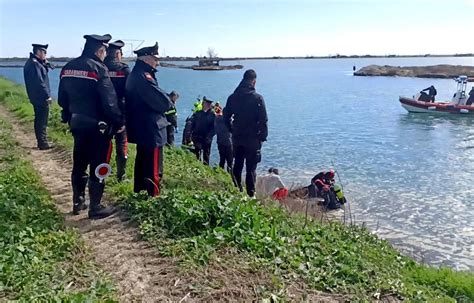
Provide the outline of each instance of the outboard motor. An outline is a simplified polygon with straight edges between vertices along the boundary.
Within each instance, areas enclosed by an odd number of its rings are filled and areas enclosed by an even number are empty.
[[[460,76],[453,80],[455,80],[457,84],[457,88],[456,92],[453,97],[452,102],[452,103],[460,105],[465,105],[467,100],[466,92],[468,76]]]

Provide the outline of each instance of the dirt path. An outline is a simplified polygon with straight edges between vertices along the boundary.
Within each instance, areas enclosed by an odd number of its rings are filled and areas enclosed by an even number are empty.
[[[257,270],[246,264],[243,259],[240,263],[238,254],[222,252],[220,263],[211,263],[203,271],[185,272],[181,270],[176,260],[159,255],[156,249],[141,239],[137,229],[123,212],[105,219],[92,221],[87,218],[87,211],[77,216],[72,216],[72,191],[70,183],[70,176],[72,160],[69,152],[58,149],[40,151],[36,149],[36,141],[33,130],[29,131],[15,119],[13,115],[0,105],[0,115],[13,125],[13,136],[23,150],[26,156],[40,176],[44,185],[49,192],[58,209],[63,215],[67,225],[76,228],[92,251],[97,263],[112,276],[118,288],[118,297],[121,302],[223,302],[245,302],[262,300],[257,291],[258,287],[274,288],[270,273]],[[346,300],[343,296],[322,293],[308,289],[304,283],[293,282],[285,290],[286,297],[299,301],[303,299],[314,302],[338,302]],[[104,197],[105,203],[110,202]]]
[[[24,132],[22,127],[4,107],[0,106],[0,116],[6,118],[13,126],[13,137],[26,152],[25,153],[35,169],[40,175],[45,186],[50,193],[58,209],[64,216],[67,225],[76,227],[86,241],[87,246],[91,248],[99,265],[112,275],[118,287],[118,294],[121,301],[132,302],[180,301],[186,294],[181,291],[173,291],[176,281],[180,280],[178,266],[173,260],[159,256],[156,251],[146,242],[139,240],[139,235],[136,228],[120,214],[101,220],[92,221],[87,218],[87,211],[78,216],[71,216],[72,192],[70,183],[71,161],[71,156],[69,152],[62,151],[55,149],[47,151],[40,151],[35,148],[36,142],[33,131],[29,133]]]

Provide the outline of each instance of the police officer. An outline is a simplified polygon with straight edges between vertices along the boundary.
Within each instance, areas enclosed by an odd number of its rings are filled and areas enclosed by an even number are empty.
[[[159,62],[157,42],[154,46],[144,47],[134,52],[137,54],[137,60],[133,69],[126,82],[126,122],[129,142],[137,144],[137,153],[135,162],[134,177],[134,191],[139,192],[142,190],[146,190],[150,196],[157,196],[160,192],[160,182],[163,170],[163,147],[167,142],[166,128],[168,124],[165,114],[173,105],[168,96],[158,85],[155,74]]]
[[[48,143],[46,131],[49,113],[49,106],[52,101],[50,93],[50,89],[48,71],[52,66],[47,62],[46,57],[48,45],[36,44],[32,44],[33,48],[33,51],[24,66],[24,78],[28,96],[33,106],[35,115],[34,126],[38,149],[43,150],[50,149],[52,146]]]
[[[245,72],[242,80],[234,92],[228,98],[227,103],[224,109],[224,120],[227,126],[231,130],[234,152],[234,168],[233,166],[234,181],[242,192],[241,176],[245,160],[246,170],[246,191],[249,196],[253,197],[255,193],[256,171],[257,165],[261,160],[261,150],[262,142],[266,141],[268,133],[267,122],[267,116],[264,99],[255,89],[257,75],[254,70],[250,69]]]
[[[107,56],[104,62],[108,68],[110,77],[115,89],[119,103],[119,107],[124,114],[125,111],[125,85],[127,77],[130,73],[130,69],[126,63],[121,62],[123,53],[122,52],[122,47],[126,44],[122,41],[117,39],[117,41],[110,43],[107,52]],[[128,154],[128,146],[126,130],[115,134],[116,152],[116,161],[117,169],[116,178],[120,182],[124,179]]]
[[[215,121],[215,114],[212,109],[212,105],[213,101],[208,99],[204,96],[202,104],[202,110],[198,111],[193,115],[192,120],[191,130],[192,134],[192,139],[194,146],[194,151],[198,160],[200,160],[202,154],[202,159],[204,164],[209,165],[210,154],[213,137],[215,134],[215,129],[214,125]]]
[[[73,214],[78,214],[80,210],[85,210],[87,206],[84,201],[84,194],[87,181],[89,182],[90,207],[88,215],[90,219],[99,219],[111,215],[115,210],[114,208],[104,207],[101,202],[105,184],[96,170],[100,171],[98,166],[109,162],[112,149],[111,138],[118,131],[123,131],[124,119],[118,103],[117,97],[106,66],[103,62],[106,56],[107,44],[112,37],[108,35],[84,35],[86,41],[82,55],[66,64],[61,72],[58,96],[58,102],[62,109],[62,121],[69,124],[74,140],[72,180],[73,196]],[[89,166],[89,179],[86,171]]]
[[[179,94],[175,91],[171,91],[168,95],[173,105],[166,113],[165,111],[165,116],[169,124],[167,127],[167,145],[170,146],[174,146],[174,142],[175,138],[174,135],[176,131],[177,133],[177,116],[176,103],[179,98]]]

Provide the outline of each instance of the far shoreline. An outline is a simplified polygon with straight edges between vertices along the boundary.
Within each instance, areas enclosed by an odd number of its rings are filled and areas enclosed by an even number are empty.
[[[474,57],[474,53],[468,53],[466,54],[452,54],[432,55],[428,54],[422,55],[342,55],[320,56],[284,56],[250,57],[216,57],[216,59],[223,61],[257,60],[290,60],[313,59],[372,59],[385,58],[390,59],[395,58],[435,58],[458,57],[463,58],[470,57]],[[165,56],[160,58],[161,61],[197,61],[201,59],[206,59],[206,57],[184,57]],[[27,57],[4,57],[0,58],[0,62],[25,61],[29,58]],[[60,62],[69,61],[75,57],[51,57],[47,59],[51,62]],[[130,61],[134,61],[137,57],[124,57],[123,60],[127,62]]]

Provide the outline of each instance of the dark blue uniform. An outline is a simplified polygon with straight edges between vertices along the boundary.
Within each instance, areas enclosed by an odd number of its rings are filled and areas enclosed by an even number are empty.
[[[125,111],[125,88],[126,80],[130,72],[128,65],[112,57],[106,57],[104,62],[109,70],[109,75],[114,86],[116,94],[118,99],[119,106],[124,114]],[[116,152],[116,156],[117,172],[116,174],[117,180],[121,181],[125,174],[127,160],[128,154],[128,147],[127,134],[125,130],[123,132],[115,134]]]
[[[48,144],[46,131],[49,112],[49,105],[47,100],[50,98],[50,89],[48,73],[48,66],[46,62],[38,58],[34,54],[30,53],[30,57],[24,65],[24,76],[25,84],[28,96],[34,108],[35,115],[34,126],[38,149],[46,149],[50,146]]]
[[[128,138],[129,142],[137,144],[137,154],[135,163],[134,180],[134,191],[138,192],[146,189],[149,195],[154,196],[159,195],[159,186],[163,168],[163,152],[162,148],[167,142],[167,137],[166,128],[169,123],[164,115],[173,105],[165,91],[159,88],[155,75],[156,70],[145,62],[137,60],[135,65],[126,82],[126,121]]]
[[[62,109],[62,121],[69,123],[74,140],[73,161],[72,179],[74,210],[78,211],[77,208],[80,203],[79,199],[83,199],[85,187],[88,179],[86,171],[89,165],[89,194],[91,202],[91,208],[89,212],[89,217],[93,216],[102,209],[100,203],[104,188],[104,183],[97,178],[95,171],[98,165],[109,162],[112,149],[111,138],[116,131],[124,125],[123,116],[118,104],[117,97],[106,66],[94,53],[91,49],[87,49],[87,42],[83,54],[79,57],[69,62],[61,71],[58,97],[58,102]],[[104,122],[108,126],[104,129],[100,127]]]
[[[204,164],[209,165],[210,154],[212,141],[215,134],[214,121],[215,123],[215,114],[211,109],[207,111],[202,110],[195,113],[192,118],[192,125],[191,129],[192,135],[192,139],[194,146],[194,152],[198,160],[201,160],[201,153],[202,155],[202,159]]]
[[[215,123],[215,130],[217,137],[217,143],[220,160],[219,161],[219,165],[223,170],[225,167],[226,162],[227,164],[227,171],[232,174],[233,162],[233,151],[230,131],[225,123],[223,115],[221,114],[216,114]]]

